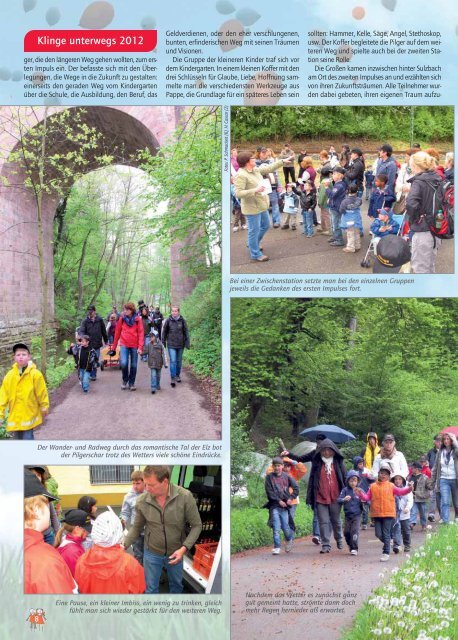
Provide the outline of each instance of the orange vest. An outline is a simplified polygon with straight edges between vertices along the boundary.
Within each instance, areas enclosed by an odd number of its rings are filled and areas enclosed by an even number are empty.
[[[371,517],[396,517],[395,497],[393,491],[393,485],[390,481],[381,482],[377,480],[376,482],[371,485],[371,504],[370,513]]]

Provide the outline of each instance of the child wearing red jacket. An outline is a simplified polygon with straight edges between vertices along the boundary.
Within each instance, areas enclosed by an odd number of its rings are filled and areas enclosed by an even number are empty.
[[[396,511],[395,496],[402,496],[411,492],[413,489],[409,486],[405,488],[397,487],[389,481],[392,474],[392,470],[388,461],[381,462],[377,481],[371,485],[367,493],[364,492],[358,487],[353,490],[360,498],[364,502],[371,502],[370,514],[375,524],[375,535],[383,544],[383,552],[380,561],[384,562],[389,560],[390,554],[391,530],[396,517]]]
[[[86,512],[80,509],[71,509],[65,513],[62,526],[57,533],[54,545],[66,563],[74,578],[77,561],[84,553],[83,541],[91,530],[92,525],[87,516]]]

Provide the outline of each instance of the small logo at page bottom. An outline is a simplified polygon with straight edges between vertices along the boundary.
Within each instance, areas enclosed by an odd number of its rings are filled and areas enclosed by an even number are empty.
[[[30,609],[28,614],[26,620],[30,625],[30,629],[43,629],[46,621],[45,612],[43,609],[40,608],[36,609]]]

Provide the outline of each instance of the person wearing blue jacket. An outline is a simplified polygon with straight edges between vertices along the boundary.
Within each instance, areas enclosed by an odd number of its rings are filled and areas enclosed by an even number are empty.
[[[358,549],[359,533],[361,518],[361,500],[354,490],[359,484],[360,480],[358,472],[354,470],[350,470],[347,474],[346,479],[346,486],[342,489],[338,498],[337,502],[343,506],[345,518],[344,529],[344,536],[349,548],[351,555],[358,555]]]
[[[358,189],[358,184],[351,184],[348,189],[348,193],[342,201],[340,206],[341,222],[341,229],[347,231],[347,245],[342,251],[354,253],[361,248],[361,243],[360,234],[363,230],[361,215],[361,211],[362,199],[357,195]]]
[[[393,213],[391,209],[387,208],[382,208],[378,216],[372,224],[370,228],[371,233],[376,237],[379,238],[392,234],[393,235],[397,235],[399,228],[399,223],[393,219]]]
[[[367,215],[372,218],[376,218],[380,210],[385,207],[391,207],[395,201],[395,196],[388,193],[387,184],[388,179],[386,175],[382,174],[376,176],[375,181],[375,189],[372,190],[370,197]]]
[[[396,162],[392,154],[393,150],[391,145],[385,144],[379,148],[379,160],[376,169],[376,177],[382,174],[387,176],[387,193],[390,195],[395,196],[395,186],[398,169]]]
[[[340,226],[341,220],[340,206],[346,194],[347,189],[347,185],[344,179],[345,173],[345,169],[339,166],[338,166],[333,169],[332,179],[333,177],[333,186],[327,190],[328,200],[328,205],[331,215],[333,235],[329,242],[333,246],[344,246],[344,242],[342,230]]]

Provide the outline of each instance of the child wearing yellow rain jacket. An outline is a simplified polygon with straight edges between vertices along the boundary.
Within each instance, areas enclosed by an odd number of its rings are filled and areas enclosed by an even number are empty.
[[[34,440],[33,430],[42,423],[43,417],[47,415],[49,408],[49,401],[47,389],[43,375],[32,362],[29,347],[21,342],[13,346],[13,350],[15,362],[12,368],[6,375],[0,389],[0,422],[4,417],[8,408],[8,414],[6,428],[15,440]]]

